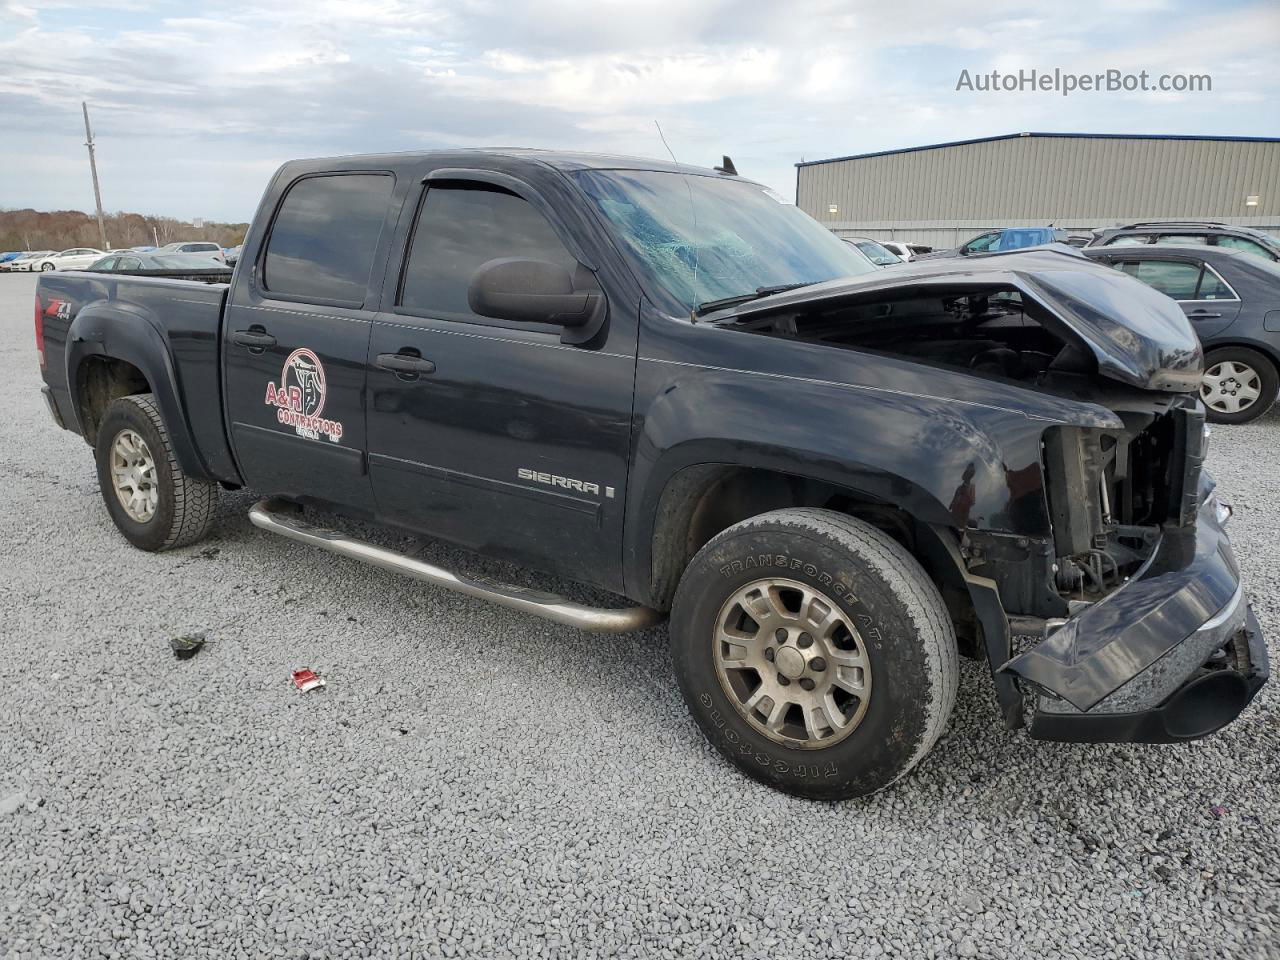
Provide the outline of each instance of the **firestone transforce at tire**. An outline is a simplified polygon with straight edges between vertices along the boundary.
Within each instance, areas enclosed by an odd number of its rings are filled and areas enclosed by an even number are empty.
[[[113,400],[98,430],[95,452],[101,492],[107,509],[118,529],[135,547],[153,552],[192,544],[204,538],[211,524],[217,501],[217,484],[187,476],[177,461],[168,432],[153,397],[146,393]]]
[[[711,540],[692,560],[678,587],[671,615],[671,649],[676,675],[691,713],[711,742],[745,773],[779,790],[813,799],[838,800],[870,794],[889,785],[915,767],[942,734],[954,703],[958,679],[958,653],[953,626],[938,590],[911,554],[886,534],[857,519],[822,509],[797,508],[770,512],[734,525]]]

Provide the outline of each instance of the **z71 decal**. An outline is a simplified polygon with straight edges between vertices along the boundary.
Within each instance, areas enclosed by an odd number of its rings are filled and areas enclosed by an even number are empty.
[[[324,436],[337,443],[343,435],[343,423],[321,417],[326,397],[326,383],[323,365],[315,353],[303,347],[291,352],[285,361],[278,386],[273,382],[268,382],[264,403],[277,408],[277,419],[280,424],[293,427],[299,436],[317,440]]]

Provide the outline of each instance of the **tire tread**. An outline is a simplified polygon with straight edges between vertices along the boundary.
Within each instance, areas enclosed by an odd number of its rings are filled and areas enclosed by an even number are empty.
[[[174,503],[174,515],[169,531],[158,550],[164,550],[188,546],[203,539],[211,527],[217,503],[217,487],[214,483],[189,476],[181,468],[157,403],[152,394],[135,394],[120,399],[138,408],[152,423],[163,444],[162,454],[166,459],[172,480]]]
[[[906,548],[882,531],[854,517],[828,509],[801,507],[770,511],[745,520],[721,532],[704,546],[704,550],[713,549],[720,541],[760,527],[785,527],[800,535],[825,539],[865,563],[881,575],[892,593],[899,598],[920,639],[925,655],[929,695],[926,703],[927,717],[923,734],[901,770],[885,786],[897,781],[919,763],[944,732],[955,703],[959,677],[959,652],[952,621],[939,590],[919,563]]]

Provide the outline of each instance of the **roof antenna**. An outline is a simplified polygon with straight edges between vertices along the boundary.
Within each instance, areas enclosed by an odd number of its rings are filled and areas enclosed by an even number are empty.
[[[690,309],[690,318],[693,323],[697,322],[696,316],[698,299],[697,286],[697,279],[699,256],[697,241],[697,234],[698,230],[695,205],[691,188],[688,181],[688,174],[681,172],[682,179],[686,187],[690,203],[693,234],[693,269],[691,282],[694,301]],[[656,118],[654,122],[662,142],[675,165],[680,165],[673,151],[670,147],[661,128],[660,124]]]
[[[733,176],[737,176],[738,172],[731,158],[727,155],[723,155],[722,160],[722,165],[714,168],[718,173]]]

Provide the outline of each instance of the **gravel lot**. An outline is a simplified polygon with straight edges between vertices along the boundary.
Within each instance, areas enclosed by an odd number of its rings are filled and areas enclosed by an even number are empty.
[[[40,398],[31,327],[32,277],[0,275],[0,471],[6,497],[0,525],[0,957],[649,957],[1280,957],[1280,683],[1272,683],[1238,722],[1211,740],[1175,747],[1053,745],[1001,730],[983,670],[967,662],[950,731],[911,778],[872,799],[828,806],[786,798],[741,777],[718,758],[689,721],[669,672],[665,628],[622,638],[596,638],[394,577],[254,530],[245,517],[252,495],[225,495],[213,538],[195,547],[157,556],[130,549],[105,516],[88,447],[51,423]],[[1232,530],[1258,613],[1279,660],[1280,415],[1249,426],[1215,429],[1210,464],[1237,510]],[[175,661],[168,637],[208,629],[213,640],[194,660]],[[325,675],[328,688],[303,696],[289,686],[290,671],[306,665]],[[428,555],[473,570],[487,565],[429,545]]]

